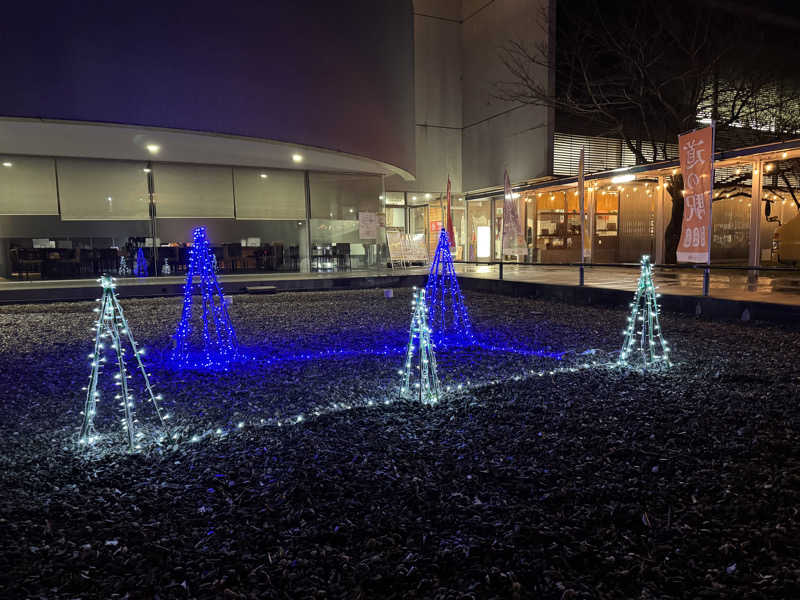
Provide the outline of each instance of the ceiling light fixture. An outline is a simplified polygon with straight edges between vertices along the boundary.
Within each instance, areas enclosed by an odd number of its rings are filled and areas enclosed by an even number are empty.
[[[147,144],[146,147],[149,153],[154,154],[158,154],[160,150],[160,146],[157,144]]]
[[[298,163],[302,162],[303,160],[303,156],[297,153],[296,153],[292,155],[292,158],[293,162]]]
[[[621,183],[625,183],[630,182],[635,180],[635,175],[630,174],[626,175],[615,176],[610,181],[615,184]]]

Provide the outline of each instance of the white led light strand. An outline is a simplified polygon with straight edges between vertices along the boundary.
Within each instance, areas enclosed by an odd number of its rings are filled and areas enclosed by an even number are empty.
[[[82,444],[92,443],[96,436],[94,421],[96,405],[101,397],[97,387],[101,365],[107,361],[101,354],[105,347],[104,342],[108,337],[117,357],[118,373],[114,376],[121,391],[116,397],[123,408],[122,426],[125,432],[129,450],[138,449],[142,434],[136,432],[135,426],[138,421],[134,415],[134,398],[128,388],[129,375],[125,364],[126,352],[122,340],[126,338],[136,358],[136,365],[143,378],[148,401],[152,403],[162,428],[168,415],[162,413],[158,401],[162,399],[160,395],[155,395],[141,357],[143,350],[138,348],[116,295],[116,285],[112,277],[102,276],[100,280],[103,291],[102,296],[98,301],[101,305],[94,310],[99,313],[94,329],[96,333],[93,353],[89,355],[91,368],[87,393],[83,414],[83,423],[80,434],[80,440]]]
[[[622,347],[616,365],[626,367],[639,367],[644,370],[666,368],[672,365],[669,359],[670,349],[662,334],[659,317],[660,312],[657,299],[659,296],[653,283],[650,259],[649,255],[643,255],[641,259],[641,272],[634,298],[631,304],[631,311],[626,328],[623,332],[624,338]]]
[[[431,338],[431,330],[428,326],[427,319],[427,307],[425,299],[425,289],[415,289],[414,298],[412,302],[412,314],[409,338],[404,366],[399,372],[403,377],[401,394],[408,397],[417,397],[423,404],[433,404],[437,403],[441,395],[440,385],[438,380],[434,347]],[[411,374],[413,368],[419,372],[419,381],[411,387]],[[416,365],[412,365],[416,339],[420,356]]]
[[[122,277],[131,276],[131,270],[127,263],[127,260],[125,256],[121,256],[118,269],[118,275]]]

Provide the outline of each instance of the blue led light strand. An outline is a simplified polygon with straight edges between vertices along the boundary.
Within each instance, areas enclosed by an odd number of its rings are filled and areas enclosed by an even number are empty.
[[[624,337],[622,346],[617,362],[617,366],[647,369],[662,369],[671,366],[669,355],[670,349],[662,334],[659,317],[660,312],[657,299],[660,295],[656,293],[652,277],[652,269],[649,255],[642,255],[641,260],[641,272],[634,297],[634,301],[630,304],[631,310],[627,325],[623,333]]]
[[[427,322],[427,306],[425,300],[425,290],[418,290],[414,289],[414,298],[412,302],[412,316],[405,362],[403,367],[399,372],[403,378],[401,389],[401,395],[413,398],[417,397],[422,404],[434,404],[438,402],[441,396],[440,384],[438,379],[434,346],[431,337],[431,331]],[[412,370],[417,370],[419,375],[419,381],[411,386],[411,376]],[[419,354],[417,365],[412,365],[414,354],[415,345],[418,346]]]
[[[123,409],[122,425],[130,451],[140,448],[141,433],[136,431],[135,427],[138,422],[134,414],[134,398],[128,387],[128,381],[131,377],[126,366],[126,350],[122,340],[126,338],[136,358],[136,365],[144,381],[147,399],[152,405],[162,427],[169,415],[162,413],[159,403],[161,396],[154,394],[148,375],[141,359],[142,350],[137,345],[116,294],[116,285],[112,277],[102,276],[100,280],[103,291],[102,297],[98,301],[101,307],[93,309],[99,314],[95,326],[95,341],[93,354],[89,354],[91,369],[84,408],[80,439],[81,444],[92,444],[97,437],[94,422],[97,402],[101,399],[97,387],[101,365],[107,361],[101,354],[105,347],[104,340],[110,337],[110,344],[116,355],[118,370],[115,384],[122,389],[115,397]]]
[[[148,277],[148,265],[147,261],[144,256],[142,248],[138,248],[134,264],[134,273],[136,277]]]
[[[189,256],[189,265],[184,290],[184,297],[181,318],[174,336],[175,346],[172,355],[173,363],[179,368],[189,368],[213,370],[226,369],[239,358],[238,341],[227,310],[225,299],[214,270],[214,255],[208,240],[205,227],[198,227],[193,230],[193,241]],[[202,297],[202,348],[198,350],[191,346],[193,285],[197,281]]]
[[[429,321],[432,331],[432,339],[438,345],[473,345],[477,342],[455,271],[446,230],[442,228],[426,284],[425,297],[428,305]]]

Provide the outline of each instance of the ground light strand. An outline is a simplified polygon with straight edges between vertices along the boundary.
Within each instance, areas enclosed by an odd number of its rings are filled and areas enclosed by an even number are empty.
[[[390,396],[375,397],[353,402],[335,402],[325,406],[281,418],[269,417],[241,420],[232,426],[211,428],[194,432],[183,430],[157,436],[153,440],[157,445],[168,444],[172,446],[181,444],[190,445],[206,441],[222,440],[228,436],[258,428],[271,427],[282,428],[296,426],[309,420],[330,414],[361,408],[369,408],[381,406],[389,406],[399,403],[408,402],[408,398],[398,395]],[[468,380],[464,383],[442,386],[441,398],[459,394],[463,394],[483,387],[538,378],[582,371],[598,368],[614,368],[616,364],[591,361],[575,366],[536,370],[532,369],[524,370],[514,375],[475,382]]]

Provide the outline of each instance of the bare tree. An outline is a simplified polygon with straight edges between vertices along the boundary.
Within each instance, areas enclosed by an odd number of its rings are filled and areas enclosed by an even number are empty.
[[[555,53],[548,41],[532,45],[523,40],[511,40],[501,51],[501,58],[511,77],[495,85],[495,95],[502,100],[554,108],[557,115],[579,121],[601,135],[619,138],[636,158],[638,165],[672,158],[678,134],[715,120],[719,140],[740,145],[777,139],[787,131],[795,133],[800,129],[800,106],[787,106],[781,63],[771,59],[780,51],[765,42],[762,30],[739,17],[723,14],[719,8],[702,2],[643,0],[624,4],[585,0],[564,0],[558,3],[555,32]],[[682,177],[671,177],[667,188],[672,198],[672,215],[666,231],[667,262],[675,262],[683,215]],[[550,16],[543,10],[539,25],[546,33],[551,26]],[[555,90],[547,83],[555,78]]]

